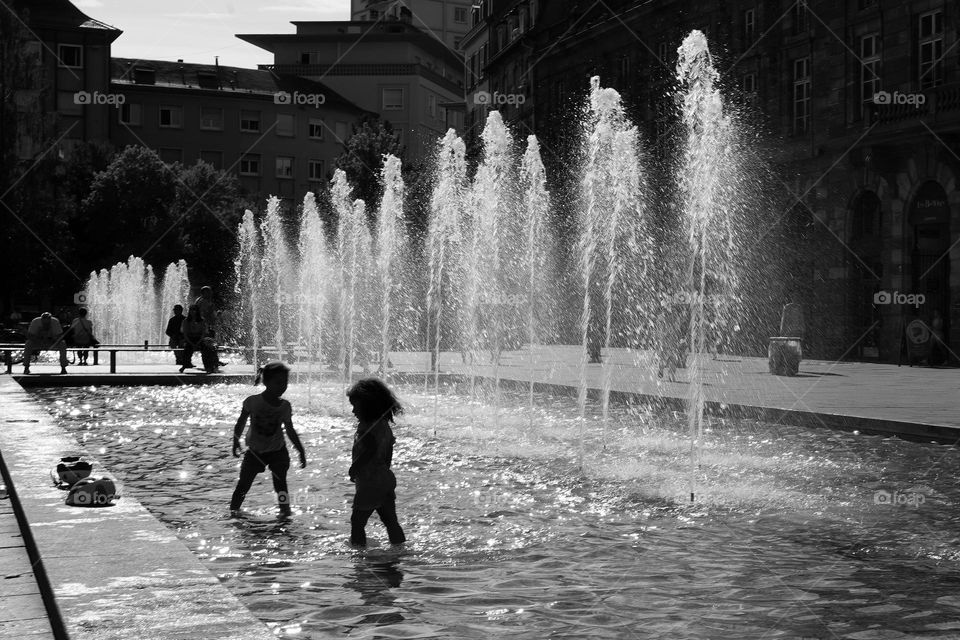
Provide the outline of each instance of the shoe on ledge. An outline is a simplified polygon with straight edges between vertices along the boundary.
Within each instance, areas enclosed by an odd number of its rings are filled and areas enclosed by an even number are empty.
[[[61,367],[60,375],[61,374],[67,374],[67,368],[65,367]]]

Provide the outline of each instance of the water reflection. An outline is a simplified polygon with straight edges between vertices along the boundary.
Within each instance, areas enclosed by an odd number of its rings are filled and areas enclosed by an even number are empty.
[[[365,605],[369,606],[374,612],[361,618],[356,627],[366,625],[381,626],[401,623],[406,620],[402,612],[396,605],[397,597],[397,588],[401,585],[404,575],[400,568],[400,563],[398,559],[382,561],[371,561],[360,554],[355,563],[351,579],[345,582],[344,586],[356,591]]]

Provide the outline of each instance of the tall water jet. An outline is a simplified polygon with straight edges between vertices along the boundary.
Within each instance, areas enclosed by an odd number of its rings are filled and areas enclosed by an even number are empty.
[[[640,165],[638,131],[626,118],[619,93],[612,89],[600,87],[599,76],[592,79],[586,135],[586,164],[582,181],[583,201],[580,225],[579,266],[584,292],[580,328],[582,343],[578,404],[582,423],[584,418],[588,384],[587,367],[589,361],[602,362],[602,400],[604,435],[607,430],[611,366],[601,361],[601,348],[610,348],[615,313],[627,308],[614,309],[614,300],[628,298],[617,294],[625,286],[625,271],[628,266],[634,270],[630,277],[637,278],[646,273],[649,254],[640,248],[648,243],[644,233],[644,201],[642,197],[643,179]],[[631,325],[631,317],[622,315],[623,325]]]
[[[331,274],[331,263],[324,226],[318,211],[314,194],[310,191],[304,197],[301,214],[298,242],[299,270],[297,303],[298,315],[298,342],[305,345],[308,355],[308,366],[312,374],[312,361],[324,362],[323,345],[323,332],[328,304],[328,285]],[[308,401],[312,390],[312,376],[308,381]]]
[[[495,420],[497,416],[499,389],[499,361],[505,335],[504,307],[512,301],[507,295],[514,289],[515,271],[509,263],[516,254],[515,214],[513,164],[513,140],[498,111],[491,111],[482,134],[484,154],[473,181],[466,225],[469,241],[464,253],[466,261],[463,308],[463,325],[467,344],[475,362],[479,360],[481,347],[489,348],[494,369]],[[471,367],[471,393],[473,393],[476,367]]]
[[[352,370],[356,348],[359,288],[363,285],[363,263],[369,252],[369,234],[366,221],[366,209],[364,201],[359,199],[351,202],[351,190],[345,173],[338,168],[335,172],[331,189],[332,198],[338,221],[336,244],[336,254],[339,264],[337,286],[338,290],[339,340],[338,368],[343,372],[345,380],[349,383],[352,378]]]
[[[451,307],[451,317],[456,314],[456,298],[450,293],[455,286],[459,270],[458,258],[462,241],[460,231],[463,214],[463,202],[466,191],[466,166],[464,141],[450,128],[438,145],[436,182],[431,196],[429,225],[426,246],[428,269],[426,350],[432,354],[432,362],[425,375],[424,384],[425,390],[429,383],[430,370],[434,375],[435,398],[439,387],[439,355],[443,331],[444,305]]]
[[[157,307],[155,281],[152,267],[139,258],[131,256],[126,263],[118,263],[108,270],[103,269],[98,273],[92,273],[87,284],[88,299],[88,309],[96,324],[96,332],[103,344],[115,344],[142,345],[144,341],[157,341]]]
[[[384,188],[377,219],[377,268],[381,290],[379,305],[381,314],[380,323],[380,360],[378,370],[381,375],[385,373],[389,360],[391,307],[395,288],[397,284],[395,272],[398,266],[398,260],[403,248],[403,217],[404,185],[401,173],[401,161],[393,155],[386,155],[381,174],[381,178]]]
[[[177,262],[169,264],[164,274],[161,289],[159,311],[157,315],[160,323],[160,331],[159,335],[163,336],[165,332],[168,316],[172,311],[172,307],[177,304],[183,305],[186,312],[190,303],[191,286],[188,275],[188,269],[186,261],[181,259]]]
[[[266,214],[261,224],[261,231],[263,246],[260,274],[260,280],[266,299],[273,304],[275,311],[275,320],[270,332],[276,346],[278,358],[284,358],[285,338],[284,325],[286,321],[285,308],[291,296],[290,278],[291,259],[280,213],[280,199],[274,196],[268,199]]]
[[[520,185],[523,196],[523,205],[522,209],[524,237],[523,270],[526,280],[526,335],[530,351],[529,420],[532,429],[534,417],[534,346],[540,343],[540,332],[537,323],[537,312],[547,309],[549,301],[546,291],[549,280],[547,272],[548,241],[547,234],[547,219],[550,203],[549,194],[546,187],[545,169],[540,154],[537,137],[531,134],[527,139],[527,147],[523,155],[520,174]]]
[[[735,274],[732,268],[735,243],[731,219],[729,186],[731,182],[730,172],[735,163],[732,154],[732,127],[730,117],[724,114],[722,97],[715,85],[718,75],[712,64],[706,38],[702,32],[693,30],[678,49],[677,75],[683,92],[681,105],[683,121],[686,127],[686,139],[680,176],[680,190],[687,227],[687,237],[690,255],[686,276],[686,298],[690,304],[688,332],[691,360],[689,367],[688,425],[691,442],[691,461],[690,496],[694,500],[696,459],[702,432],[704,400],[703,387],[703,356],[708,319],[706,305],[708,298],[729,304],[735,288]]]
[[[238,295],[240,320],[243,327],[248,327],[249,332],[244,343],[252,346],[252,352],[248,356],[255,369],[258,367],[259,349],[259,326],[257,292],[259,287],[262,259],[260,238],[253,214],[250,210],[246,210],[238,227],[238,253],[234,263],[235,286],[234,291]]]

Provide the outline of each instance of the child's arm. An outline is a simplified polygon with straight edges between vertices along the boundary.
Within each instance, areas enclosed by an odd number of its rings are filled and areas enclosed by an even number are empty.
[[[233,457],[239,457],[240,439],[247,421],[250,412],[244,408],[241,412],[234,429],[232,452]]]
[[[298,434],[294,428],[292,421],[292,417],[289,417],[284,423],[287,435],[295,448],[298,452],[300,457],[300,467],[305,469],[306,465],[305,451]]]

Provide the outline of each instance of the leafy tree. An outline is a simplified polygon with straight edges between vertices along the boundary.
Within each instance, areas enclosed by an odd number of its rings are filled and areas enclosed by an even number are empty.
[[[345,172],[354,190],[354,197],[363,199],[367,206],[368,214],[374,216],[382,194],[382,187],[380,177],[384,154],[391,154],[403,159],[404,149],[398,140],[390,123],[372,115],[362,118],[359,124],[353,127],[353,134],[344,142],[344,150],[338,158],[336,165]]]
[[[148,256],[151,263],[165,264],[179,257],[176,250],[177,236],[171,212],[176,193],[176,171],[162,162],[154,151],[142,147],[128,146],[110,164],[106,169],[95,176],[89,194],[82,202],[82,217],[78,231],[78,240],[87,250],[83,257],[91,259],[96,257],[103,266],[126,259],[129,255]]]
[[[175,195],[171,214],[176,226],[178,247],[191,269],[191,279],[197,282],[220,284],[228,282],[232,274],[234,253],[236,246],[236,230],[245,207],[240,197],[240,184],[235,176],[216,169],[208,163],[198,161],[195,165],[188,167],[174,165],[179,177],[175,187]]]

